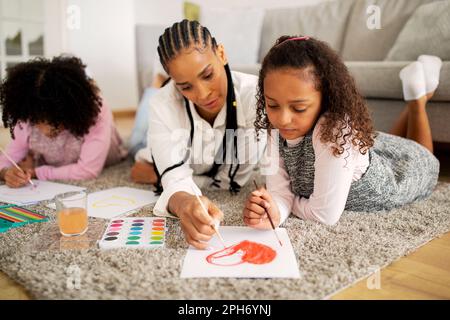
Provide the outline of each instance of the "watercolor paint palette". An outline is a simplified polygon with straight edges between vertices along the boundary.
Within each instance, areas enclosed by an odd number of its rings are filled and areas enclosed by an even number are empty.
[[[99,247],[102,249],[128,248],[147,249],[156,248],[164,246],[165,240],[165,235],[167,230],[166,225],[166,219],[157,217],[128,217],[126,218],[120,218],[111,220],[102,238],[99,242]]]

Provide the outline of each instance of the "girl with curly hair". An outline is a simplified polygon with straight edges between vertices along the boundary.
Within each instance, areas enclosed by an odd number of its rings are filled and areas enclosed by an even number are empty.
[[[424,56],[399,72],[407,105],[391,134],[375,132],[366,105],[346,67],[337,54],[325,43],[310,37],[294,37],[282,36],[270,50],[263,61],[259,76],[257,99],[257,117],[255,123],[257,131],[264,129],[270,133],[268,145],[268,159],[278,167],[266,179],[267,188],[260,188],[249,195],[243,211],[245,224],[260,229],[270,228],[269,214],[278,227],[291,213],[301,218],[332,225],[339,220],[344,210],[372,212],[391,209],[429,196],[436,185],[439,172],[439,163],[432,153],[432,138],[425,107],[437,86],[439,78],[440,61],[438,57]]]
[[[10,129],[12,140],[5,151],[14,161],[18,162],[23,171],[15,168],[4,156],[0,156],[0,177],[9,186],[15,188],[26,185],[31,177],[41,180],[83,180],[98,177],[104,166],[118,162],[126,156],[126,151],[113,123],[112,113],[101,97],[100,92],[94,81],[86,75],[85,66],[79,58],[63,56],[51,59],[38,58],[17,65],[10,69],[0,88],[0,104],[2,108],[2,119],[5,127]]]

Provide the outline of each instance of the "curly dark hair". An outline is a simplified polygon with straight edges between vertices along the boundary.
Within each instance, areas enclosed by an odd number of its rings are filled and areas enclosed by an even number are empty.
[[[92,79],[88,78],[85,72],[85,66],[79,58],[58,56],[51,60],[44,58],[36,58],[8,69],[7,76],[2,82],[0,88],[0,104],[2,108],[2,119],[5,127],[10,129],[11,136],[14,138],[13,128],[20,122],[27,122],[31,124],[46,123],[55,128],[62,127],[77,137],[83,137],[95,123],[99,114],[102,102],[99,89]]]
[[[324,118],[320,134],[320,138],[323,143],[331,142],[333,154],[339,157],[344,151],[344,147],[350,140],[353,145],[358,147],[360,152],[364,155],[374,144],[375,135],[371,118],[364,99],[357,90],[355,82],[337,53],[324,42],[311,37],[303,41],[287,40],[293,38],[292,36],[282,36],[275,43],[263,60],[259,75],[257,94],[257,113],[255,124],[257,132],[262,129],[271,130],[271,125],[267,117],[264,90],[264,80],[268,72],[275,69],[286,68],[302,69],[310,72],[315,82],[316,90],[320,91],[322,95],[321,111],[320,115]]]

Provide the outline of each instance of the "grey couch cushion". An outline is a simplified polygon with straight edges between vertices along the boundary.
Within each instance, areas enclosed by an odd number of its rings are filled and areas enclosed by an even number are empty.
[[[356,82],[359,89],[363,96],[371,98],[398,99],[403,101],[402,87],[399,75],[400,70],[411,61],[373,61],[371,62],[346,62],[346,65]],[[440,84],[433,97],[432,101],[443,101],[450,102],[450,71],[450,62],[444,62],[440,74]]]
[[[261,65],[260,63],[256,63],[254,64],[234,64],[230,65],[230,68],[233,70],[249,74],[253,74],[259,76],[259,72]]]
[[[405,25],[387,56],[385,60],[415,60],[421,54],[429,54],[438,56],[443,60],[450,61],[450,1],[440,1],[420,6],[413,14]]]
[[[316,37],[321,40],[328,42],[330,46],[339,52],[341,48],[349,14],[353,5],[354,0],[341,0],[337,1],[327,2],[313,6],[309,6],[296,8],[271,9],[266,11],[261,34],[261,43],[259,55],[259,61],[261,62],[265,55],[273,45],[278,37],[282,35],[307,35]]]
[[[398,74],[401,68],[411,62],[346,62],[347,67],[355,79],[360,92],[366,97],[377,130],[388,132],[399,115],[406,105],[403,100],[401,83]],[[450,132],[449,128],[450,118],[450,93],[448,89],[450,86],[450,62],[444,62],[440,75],[440,84],[433,98],[429,103],[427,108],[434,141],[445,142],[450,142]],[[232,66],[234,70],[258,75],[260,64],[242,65]]]
[[[400,70],[411,61],[373,61],[369,62],[351,61],[344,62],[352,76],[353,76],[360,91],[363,96],[369,98],[375,98],[403,100],[402,87],[399,75]],[[450,62],[444,60],[440,75],[440,84],[432,100],[450,102],[450,68]],[[254,64],[252,65],[231,65],[232,69],[241,72],[258,75],[261,64]],[[450,104],[449,106],[449,114],[450,112]]]
[[[203,26],[207,27],[218,43],[224,45],[227,58],[230,64],[238,63],[245,64],[251,64],[258,62],[260,43],[260,36],[264,15],[264,10],[260,8],[245,8],[239,9],[233,8],[229,9],[217,8],[211,8],[205,7],[201,13],[201,22]]]
[[[341,55],[345,61],[370,61],[383,60],[386,56],[406,22],[418,6],[431,2],[433,0],[360,0],[355,2],[352,11],[343,44]],[[374,29],[372,30],[367,27],[367,20],[369,16],[366,12],[368,5],[374,5],[379,6],[381,13],[381,29]]]

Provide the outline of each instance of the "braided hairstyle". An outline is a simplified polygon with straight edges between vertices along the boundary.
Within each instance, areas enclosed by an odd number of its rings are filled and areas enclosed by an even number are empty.
[[[282,36],[275,43],[263,60],[259,75],[257,94],[257,113],[255,123],[255,127],[257,131],[271,128],[266,112],[266,103],[264,93],[264,80],[267,74],[272,70],[287,68],[301,69],[309,73],[314,80],[316,89],[321,92],[322,96],[321,114],[324,118],[320,138],[323,143],[331,142],[333,154],[339,157],[344,151],[344,146],[349,142],[358,147],[360,153],[365,154],[374,144],[375,133],[368,109],[364,99],[359,92],[353,78],[337,53],[324,42],[311,37],[303,41],[290,41],[294,39],[304,39],[305,37]]]
[[[170,74],[168,68],[168,63],[173,59],[177,57],[177,55],[186,50],[196,50],[202,54],[206,49],[211,49],[216,55],[218,47],[216,40],[211,34],[207,28],[203,26],[197,21],[190,21],[185,19],[180,22],[176,22],[170,27],[165,29],[164,33],[159,37],[158,53],[161,64],[166,72]],[[231,72],[228,64],[225,64],[224,69],[225,69],[227,89],[226,102],[227,107],[226,120],[226,129],[237,130],[237,121],[236,100]],[[222,145],[222,159],[215,158],[213,167],[207,174],[215,180],[216,175],[220,166],[226,158],[228,146],[234,146],[234,155],[233,159],[238,159],[237,142],[237,136],[224,134]],[[234,168],[232,163],[229,168],[228,175],[230,179],[230,185],[229,189],[232,194],[239,192],[240,188],[239,184],[234,181],[235,177],[240,166],[238,162]],[[165,170],[161,175],[159,179],[168,171],[182,164],[184,160],[182,162]],[[184,97],[189,115],[188,99]],[[193,135],[193,127],[191,127],[191,143]],[[216,160],[222,160],[217,162]]]
[[[161,64],[168,74],[168,62],[174,58],[183,50],[193,47],[197,50],[201,51],[208,47],[210,47],[214,52],[217,48],[217,43],[214,37],[212,36],[207,28],[203,26],[197,21],[190,21],[185,19],[180,22],[176,22],[170,27],[165,29],[164,33],[159,38],[158,52]]]
[[[89,130],[96,122],[102,103],[98,88],[92,79],[86,77],[85,66],[79,58],[58,56],[50,60],[43,58],[36,58],[8,69],[7,75],[0,85],[0,105],[2,109],[2,119],[5,127],[10,129],[11,135],[14,139],[14,129],[18,122],[27,122],[31,124],[46,123],[54,128],[62,127],[78,138],[87,134]]]

